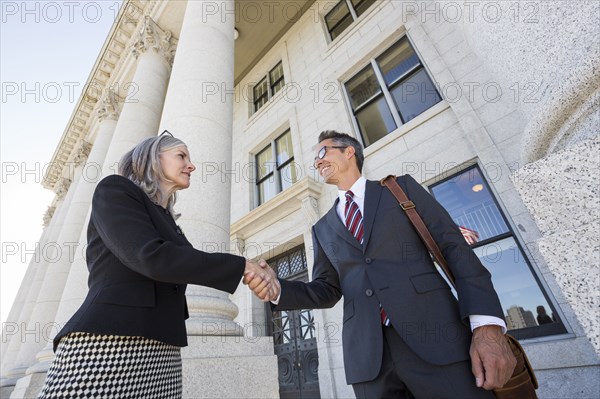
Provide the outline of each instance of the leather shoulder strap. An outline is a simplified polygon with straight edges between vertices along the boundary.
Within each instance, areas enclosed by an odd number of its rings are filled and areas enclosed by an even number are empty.
[[[390,190],[397,200],[400,206],[406,213],[413,226],[432,255],[444,272],[453,286],[455,286],[455,278],[438,246],[417,211],[414,203],[410,200],[406,194],[398,184],[394,175],[390,175],[380,180],[380,184],[387,187]]]

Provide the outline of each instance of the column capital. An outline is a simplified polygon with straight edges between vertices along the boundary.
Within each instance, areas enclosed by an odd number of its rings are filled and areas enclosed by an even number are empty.
[[[172,33],[170,31],[161,29],[155,21],[150,16],[146,15],[138,32],[138,35],[132,49],[133,54],[136,59],[142,54],[150,50],[164,58],[167,63],[172,67],[177,40],[172,37]]]
[[[62,177],[64,178],[61,178],[57,185],[56,194],[59,201],[64,199],[68,191],[72,181],[70,179],[66,178]]]
[[[75,154],[73,158],[73,161],[75,165],[75,167],[78,167],[86,161],[90,153],[92,145],[88,142],[84,140],[81,140],[77,146],[77,147],[74,152]]]
[[[109,88],[105,93],[100,99],[98,103],[97,107],[95,111],[99,121],[100,122],[104,121],[105,119],[118,120],[119,113],[118,104],[119,101],[118,96],[112,88]]]
[[[47,228],[56,210],[56,206],[52,205],[50,206],[48,206],[46,212],[44,213],[43,220],[43,226]]]

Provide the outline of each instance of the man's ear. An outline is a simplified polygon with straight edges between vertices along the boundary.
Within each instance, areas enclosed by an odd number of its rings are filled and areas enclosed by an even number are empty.
[[[352,157],[355,153],[355,148],[351,146],[347,147],[346,146],[347,155],[347,159],[351,159]]]

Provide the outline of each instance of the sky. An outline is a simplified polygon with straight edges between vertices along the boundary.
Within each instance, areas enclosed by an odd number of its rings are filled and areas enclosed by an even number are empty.
[[[0,303],[2,324],[6,321],[35,247],[43,231],[43,216],[54,197],[54,193],[42,187],[41,183],[46,169],[62,136],[87,79],[115,19],[121,4],[121,0],[79,1],[10,1],[0,0],[1,12],[0,37],[0,78],[1,84],[0,123],[0,156],[2,168],[2,178],[0,184],[0,234],[2,262],[0,272]]]

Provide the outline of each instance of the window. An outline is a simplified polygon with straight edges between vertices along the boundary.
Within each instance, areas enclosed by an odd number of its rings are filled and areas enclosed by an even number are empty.
[[[345,83],[345,88],[348,94],[352,111],[364,142],[365,147],[375,142],[436,104],[441,101],[441,97],[412,47],[407,37],[404,37]]]
[[[256,155],[257,179],[257,197],[258,201],[257,206],[267,201],[283,190],[291,186],[297,179],[297,173],[294,162],[294,157],[290,129],[273,141],[264,149]]]
[[[347,28],[372,5],[377,1],[375,0],[342,0],[329,12],[325,16],[325,22],[332,41],[341,34]]]
[[[267,103],[285,84],[282,61],[280,61],[259,83],[254,86],[253,91],[254,112],[258,111],[261,107]]]
[[[457,175],[430,187],[432,194],[449,213],[480,260],[492,275],[492,280],[504,310],[508,329],[518,338],[526,338],[563,333],[566,331],[556,311],[548,299],[531,270],[530,263],[517,241],[478,167],[473,167]]]

